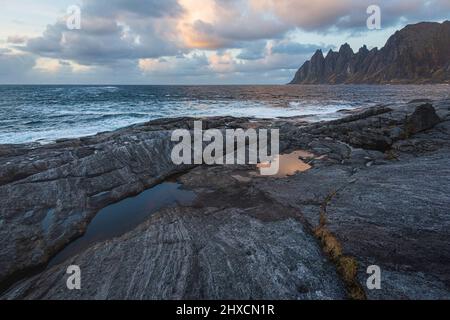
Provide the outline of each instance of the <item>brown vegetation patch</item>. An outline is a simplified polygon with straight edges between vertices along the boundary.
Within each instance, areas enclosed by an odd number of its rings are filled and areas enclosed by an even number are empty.
[[[329,203],[336,194],[336,192],[332,192],[325,200],[320,209],[319,226],[314,230],[314,234],[319,240],[322,246],[324,252],[336,266],[338,272],[345,284],[349,298],[355,300],[362,300],[366,299],[365,293],[357,278],[358,264],[355,258],[349,256],[343,255],[343,251],[342,246],[336,237],[327,227],[326,208]]]

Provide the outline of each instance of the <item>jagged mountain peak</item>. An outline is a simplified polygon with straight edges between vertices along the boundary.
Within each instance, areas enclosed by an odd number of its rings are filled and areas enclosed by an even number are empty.
[[[358,53],[368,53],[369,51],[366,45],[364,45],[359,49]]]
[[[316,51],[312,57],[311,60],[316,59],[324,59],[323,53],[321,49],[320,49],[316,50]]]
[[[353,54],[354,53],[353,50],[348,43],[346,43],[342,45],[341,46],[339,50],[339,53],[349,53]]]
[[[291,83],[296,84],[311,84],[368,83],[450,83],[450,20],[442,23],[432,22],[425,22],[409,25],[393,34],[382,49],[374,48],[369,51],[366,45],[362,46],[355,54],[348,43],[343,44],[337,52],[329,50],[325,59],[321,50],[317,50],[311,59],[299,69]]]

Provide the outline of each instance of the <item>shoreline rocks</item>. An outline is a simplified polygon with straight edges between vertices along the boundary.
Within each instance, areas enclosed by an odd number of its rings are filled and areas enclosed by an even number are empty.
[[[433,102],[434,108],[419,101],[401,105],[382,106],[366,109],[339,120],[310,124],[282,119],[253,121],[251,126],[280,127],[281,150],[288,152],[301,149],[315,154],[311,169],[284,179],[265,178],[252,174],[256,168],[245,166],[223,166],[175,167],[170,160],[170,129],[191,127],[193,120],[187,118],[155,121],[85,138],[66,140],[47,146],[0,146],[1,243],[0,278],[4,282],[16,272],[43,264],[75,236],[81,234],[90,220],[100,208],[143,190],[178,172],[185,172],[178,180],[199,195],[195,205],[162,210],[136,229],[120,237],[96,244],[67,261],[13,285],[0,298],[76,299],[81,298],[150,298],[211,298],[344,299],[346,284],[327,255],[320,250],[320,243],[314,236],[324,202],[331,193],[336,194],[326,205],[327,227],[339,242],[344,254],[354,257],[359,265],[357,278],[364,289],[365,268],[372,263],[381,266],[383,290],[364,290],[368,298],[419,299],[450,297],[449,265],[450,194],[448,157],[450,153],[450,100]],[[65,289],[65,269],[69,262],[82,265],[91,284],[86,290],[74,293]],[[219,117],[203,121],[207,128],[246,128],[250,119]],[[405,128],[414,128],[409,136],[404,135]],[[240,286],[226,285],[235,281]]]
[[[1,228],[0,233],[1,252],[0,259],[0,285],[15,273],[41,266],[70,241],[83,233],[87,225],[98,210],[121,199],[137,194],[174,174],[185,171],[189,166],[178,166],[172,163],[170,156],[173,144],[170,140],[171,128],[190,128],[187,119],[163,119],[110,132],[77,139],[67,139],[50,145],[5,145],[1,146],[0,167]],[[233,123],[234,118],[210,118],[204,123],[208,126],[238,125]]]

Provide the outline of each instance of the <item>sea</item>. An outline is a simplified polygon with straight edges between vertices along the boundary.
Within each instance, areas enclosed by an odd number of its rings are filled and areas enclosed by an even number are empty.
[[[133,85],[122,86],[88,85],[0,85],[0,144],[14,144],[36,142],[44,144],[63,138],[71,138],[90,135],[156,119],[186,116],[204,117],[228,115],[238,117],[273,118],[300,116],[310,122],[335,119],[345,116],[345,111],[357,108],[406,102],[417,99],[437,99],[450,98],[450,85],[317,85],[299,86],[295,85],[195,86],[167,86]]]

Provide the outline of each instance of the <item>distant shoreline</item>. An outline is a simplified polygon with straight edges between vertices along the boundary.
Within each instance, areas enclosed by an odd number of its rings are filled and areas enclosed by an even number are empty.
[[[12,144],[37,142],[46,143],[64,138],[75,138],[118,129],[156,119],[183,117],[205,117],[224,116],[264,118],[270,119],[292,117],[300,117],[309,122],[338,119],[346,115],[339,111],[377,105],[407,102],[421,97],[434,100],[449,97],[448,85],[399,85],[395,86],[383,85],[313,85],[199,86],[107,85],[36,85],[21,86],[0,86],[0,143]]]

